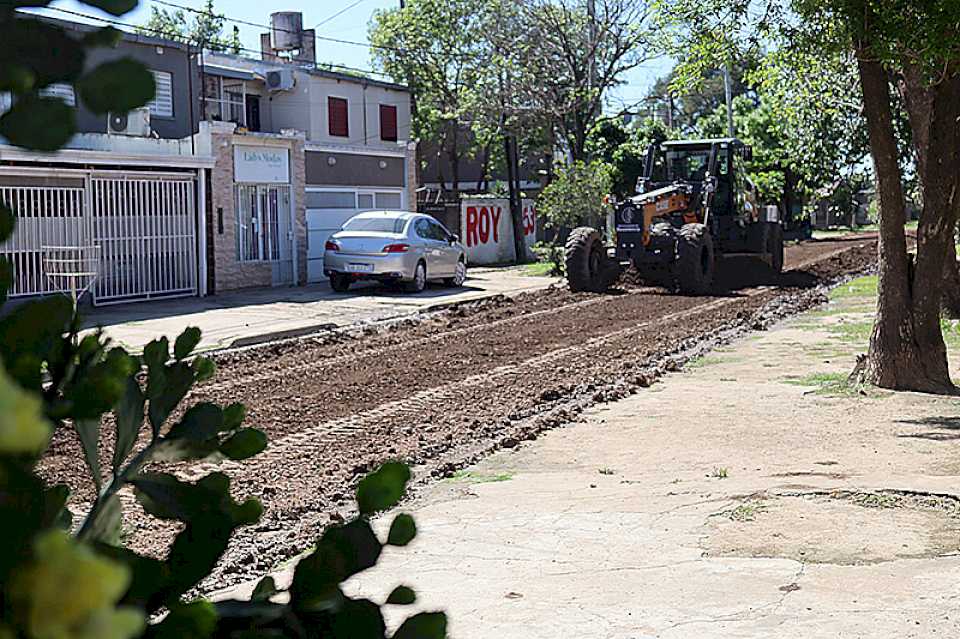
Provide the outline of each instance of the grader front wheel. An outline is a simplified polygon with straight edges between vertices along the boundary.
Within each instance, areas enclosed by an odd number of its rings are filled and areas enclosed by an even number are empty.
[[[603,292],[616,280],[620,272],[619,265],[608,257],[600,233],[594,229],[587,227],[580,227],[573,230],[568,238],[565,248],[565,259],[566,273],[569,286],[572,291]]]

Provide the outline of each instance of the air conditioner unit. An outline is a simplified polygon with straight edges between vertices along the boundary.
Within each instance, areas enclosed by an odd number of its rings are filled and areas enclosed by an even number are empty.
[[[108,113],[108,133],[110,134],[147,137],[151,135],[150,112],[148,107],[141,107],[126,113]]]
[[[295,85],[295,79],[293,69],[280,69],[278,70],[272,70],[267,72],[265,77],[267,86],[270,91],[287,91],[293,89]]]

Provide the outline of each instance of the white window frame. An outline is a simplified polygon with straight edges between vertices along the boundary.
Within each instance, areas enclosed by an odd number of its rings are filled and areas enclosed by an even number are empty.
[[[238,126],[247,127],[246,113],[247,80],[240,80],[241,96],[240,100],[233,100],[227,97],[228,93],[224,86],[224,78],[221,76],[216,76],[217,80],[217,87],[218,97],[212,97],[204,95],[200,96],[205,104],[217,104],[219,109],[220,121],[229,122],[234,122],[229,118],[231,107],[238,107],[240,115]],[[211,108],[205,107],[205,116],[207,120],[213,120]],[[203,90],[204,94],[206,90],[204,86]],[[236,93],[231,90],[229,93]]]
[[[158,92],[161,85],[165,85],[169,87],[168,98],[159,103],[157,95],[147,103],[151,117],[170,119],[175,118],[174,98],[173,75],[171,72],[154,70],[151,69]],[[167,105],[170,108],[161,110],[161,105]]]
[[[355,211],[361,212],[369,210],[379,210],[376,205],[375,193],[385,193],[398,194],[400,197],[400,210],[407,210],[408,204],[407,200],[408,198],[406,189],[403,187],[383,187],[353,186],[347,185],[341,186],[326,185],[322,186],[305,186],[305,193],[316,192],[354,192],[355,196]],[[359,195],[364,194],[374,195],[374,209],[359,209]],[[313,210],[340,210],[347,211],[352,210],[347,208],[339,209],[327,209],[307,206],[306,208]]]
[[[236,217],[237,261],[241,263],[252,263],[263,262],[270,263],[282,261],[279,245],[286,239],[278,235],[280,227],[279,216],[284,214],[281,202],[285,193],[288,210],[285,212],[290,215],[294,207],[292,190],[290,184],[238,184],[236,190]],[[241,204],[243,196],[248,195],[252,192],[257,200],[257,210],[255,215],[251,217],[251,222],[257,229],[256,239],[253,246],[248,245],[243,220],[244,208]],[[277,189],[277,220],[272,224],[264,219],[265,212],[261,204],[261,195],[273,189]],[[277,246],[277,254],[271,257],[269,248],[271,244]]]

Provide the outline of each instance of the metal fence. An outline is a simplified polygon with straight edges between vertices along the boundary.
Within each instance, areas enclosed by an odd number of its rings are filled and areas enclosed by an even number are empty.
[[[60,291],[57,278],[48,278],[44,265],[44,246],[99,247],[98,275],[93,287],[94,304],[105,304],[163,297],[196,295],[198,283],[196,191],[193,174],[70,171],[43,176],[32,173],[23,177],[21,186],[16,184],[17,177],[3,174],[5,186],[0,186],[0,196],[14,211],[17,221],[15,232],[8,242],[0,246],[0,254],[12,262],[14,273],[10,296],[40,295]],[[69,175],[59,181],[70,185],[56,185],[61,175]]]

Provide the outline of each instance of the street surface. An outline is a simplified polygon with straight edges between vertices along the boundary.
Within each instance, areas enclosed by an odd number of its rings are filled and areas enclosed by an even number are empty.
[[[215,466],[230,476],[237,496],[258,495],[266,507],[261,523],[238,531],[225,557],[203,588],[210,589],[262,575],[309,547],[323,526],[352,508],[352,487],[358,478],[387,459],[399,458],[416,466],[419,480],[445,476],[501,447],[509,449],[576,418],[588,406],[636,394],[689,355],[823,301],[820,284],[869,268],[876,254],[872,237],[852,240],[808,243],[787,247],[787,272],[779,277],[763,276],[755,264],[737,260],[725,264],[717,291],[709,296],[687,297],[628,283],[608,294],[573,293],[558,287],[467,303],[440,312],[363,331],[331,333],[216,354],[218,376],[198,388],[187,401],[244,402],[248,408],[247,424],[265,430],[271,442],[264,453],[243,463],[222,463]],[[129,496],[121,496],[128,508],[126,526],[132,546],[148,552],[165,548],[175,530],[146,516]],[[47,476],[76,485],[84,473],[79,444],[65,431],[55,438],[43,469]],[[178,469],[182,476],[190,479],[214,468],[209,462]],[[78,490],[70,505],[81,512],[94,495]],[[102,439],[112,442],[109,423]]]

